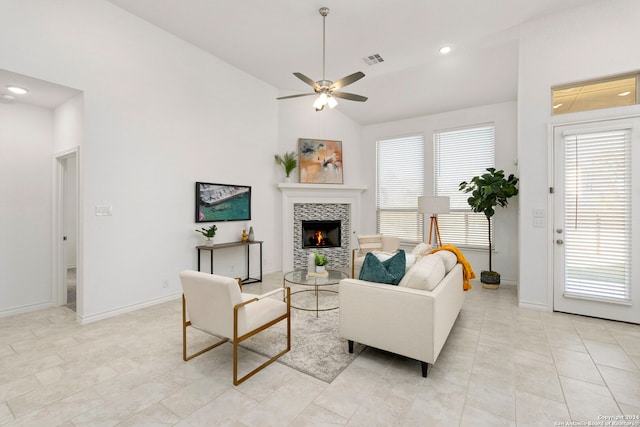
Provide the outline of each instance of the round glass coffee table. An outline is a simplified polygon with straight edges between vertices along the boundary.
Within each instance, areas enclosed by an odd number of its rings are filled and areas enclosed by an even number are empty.
[[[319,293],[333,293],[337,295],[338,291],[334,289],[327,289],[326,287],[339,284],[340,280],[349,277],[347,273],[337,270],[326,269],[328,275],[324,277],[311,274],[305,269],[298,269],[285,274],[283,278],[283,288],[288,284],[299,285],[310,288],[298,290],[291,292],[291,297],[296,294],[300,294],[304,293],[313,292],[315,296],[315,308],[297,306],[291,303],[291,307],[299,310],[310,311],[315,311],[317,316],[320,311],[327,311],[337,309],[338,305],[327,307],[320,307],[319,302]]]

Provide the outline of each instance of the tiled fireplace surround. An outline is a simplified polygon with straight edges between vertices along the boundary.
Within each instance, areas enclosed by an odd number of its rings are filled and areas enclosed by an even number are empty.
[[[288,271],[298,268],[305,268],[307,264],[307,256],[312,250],[325,254],[329,260],[329,268],[333,267],[346,268],[350,266],[350,254],[355,235],[360,226],[361,194],[367,187],[359,187],[339,185],[307,184],[279,184],[278,188],[282,193],[282,249],[283,271]],[[302,248],[302,220],[340,220],[342,229],[342,239],[340,247],[332,248]]]

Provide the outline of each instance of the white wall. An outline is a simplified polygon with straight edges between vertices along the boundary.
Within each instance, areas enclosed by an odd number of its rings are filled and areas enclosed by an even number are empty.
[[[640,57],[637,53],[637,42],[640,38],[640,3],[636,0],[607,0],[593,3],[587,6],[531,22],[523,26],[521,34],[518,99],[518,149],[520,160],[520,202],[521,216],[519,225],[520,237],[520,305],[550,310],[552,302],[547,280],[551,266],[548,261],[550,240],[547,228],[533,228],[533,209],[544,208],[548,219],[549,155],[548,124],[550,120],[551,86],[627,72],[640,69]],[[640,171],[637,164],[633,173]],[[571,120],[571,116],[567,115],[565,120]]]
[[[422,133],[425,138],[425,193],[431,196],[433,187],[433,133],[438,130],[481,124],[489,122],[495,123],[496,153],[496,168],[505,170],[505,173],[518,173],[516,163],[517,159],[516,140],[517,133],[516,110],[516,102],[507,102],[479,107],[368,126],[363,129],[363,163],[362,175],[370,189],[363,198],[363,205],[370,207],[365,210],[364,224],[369,228],[363,232],[376,232],[375,202],[376,141],[385,138]],[[518,236],[517,229],[518,207],[518,198],[510,199],[507,209],[498,209],[495,218],[495,244],[496,250],[492,258],[494,270],[501,273],[501,278],[504,283],[516,283],[518,279]],[[478,277],[481,270],[488,269],[488,251],[464,250],[465,256],[471,264]]]
[[[0,182],[0,255],[0,315],[8,315],[43,307],[52,303],[52,225],[51,221],[52,203],[52,180],[53,114],[51,110],[16,103],[12,104],[0,103],[0,169],[2,178]]]
[[[280,177],[274,167],[273,155],[278,149],[278,109],[275,89],[102,0],[64,0],[53,2],[0,0],[3,12],[0,19],[3,36],[0,40],[0,68],[75,88],[84,91],[84,110],[81,161],[81,213],[84,274],[84,307],[77,312],[82,320],[88,321],[179,295],[178,271],[196,266],[195,246],[201,243],[194,219],[194,181],[253,185],[253,218],[251,222],[219,224],[218,241],[239,240],[241,230],[253,224],[257,239],[265,241],[265,270],[276,270],[280,264],[277,223],[272,206],[278,195],[275,186]],[[230,251],[216,257],[217,273],[238,275],[245,268],[241,253]],[[95,217],[95,205],[113,205],[113,217]],[[49,155],[48,171],[50,179],[51,159]]]

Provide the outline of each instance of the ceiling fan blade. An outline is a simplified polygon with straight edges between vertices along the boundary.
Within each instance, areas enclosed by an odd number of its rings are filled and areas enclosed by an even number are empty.
[[[314,81],[308,77],[302,74],[303,73],[294,72],[293,74],[298,78],[316,90],[320,89],[319,88],[319,85]]]
[[[336,90],[353,83],[366,76],[365,75],[365,74],[359,71],[336,81],[330,88],[332,90]]]
[[[332,92],[331,95],[335,97],[349,100],[361,102],[365,102],[368,98],[364,96],[349,93],[341,92]]]
[[[317,95],[316,93],[307,93],[305,94],[301,94],[287,96],[279,97],[278,96],[277,100],[293,98],[306,96]]]

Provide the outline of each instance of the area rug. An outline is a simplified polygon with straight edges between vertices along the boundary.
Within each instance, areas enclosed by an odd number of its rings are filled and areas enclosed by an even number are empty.
[[[353,355],[348,352],[347,340],[339,337],[339,310],[319,311],[317,318],[315,312],[299,310],[291,308],[291,350],[276,361],[326,382],[330,383],[361,353],[365,346],[355,344]],[[241,344],[245,348],[266,356],[277,354],[286,344],[286,322],[280,322]],[[292,303],[297,306],[307,308],[315,307],[315,298],[313,291],[292,295]],[[335,306],[339,302],[336,294],[320,293],[320,308]]]

